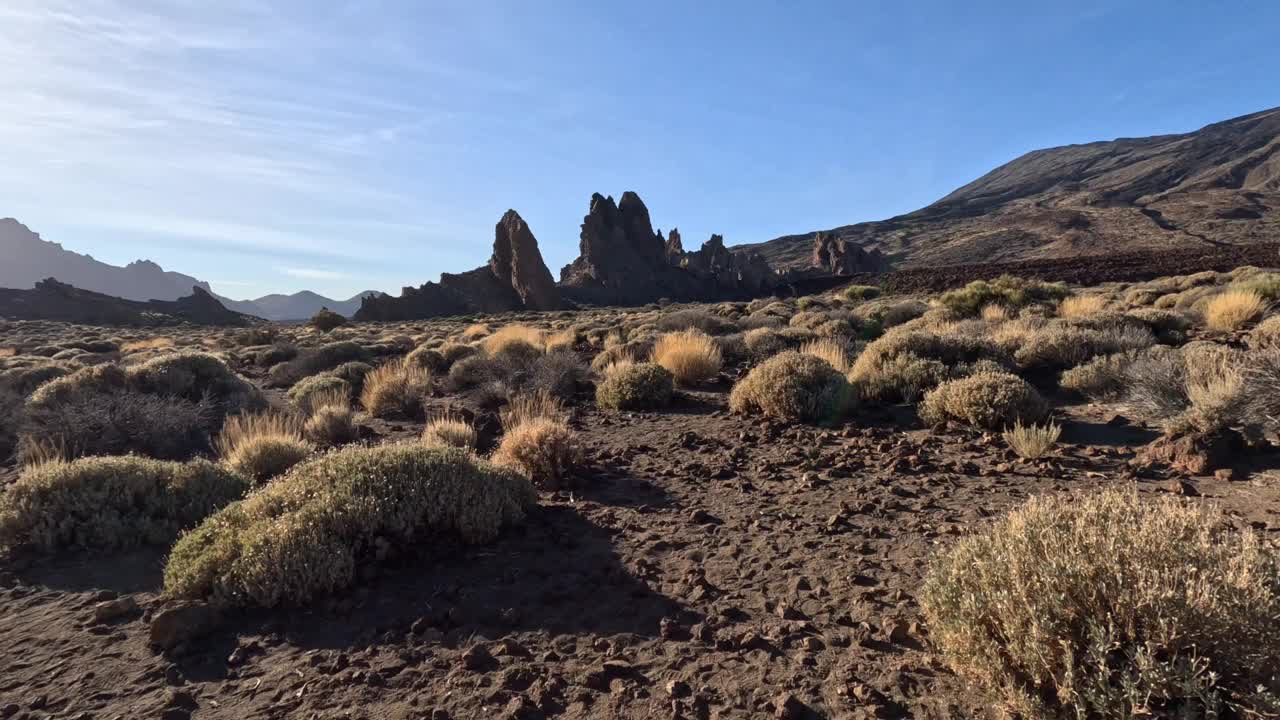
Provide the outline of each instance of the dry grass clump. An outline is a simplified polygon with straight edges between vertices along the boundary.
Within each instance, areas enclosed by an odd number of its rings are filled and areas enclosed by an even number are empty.
[[[604,379],[596,386],[596,400],[599,407],[620,410],[649,410],[667,406],[671,402],[674,386],[674,379],[671,373],[661,366],[651,363],[641,363],[622,366],[612,365],[606,370]]]
[[[563,352],[568,352],[573,350],[578,341],[578,333],[572,329],[568,329],[546,335],[544,339],[544,348],[548,353]]]
[[[822,359],[842,374],[849,374],[852,364],[849,359],[845,344],[830,338],[823,338],[803,344],[800,349],[801,353]]]
[[[786,338],[774,329],[770,327],[757,327],[746,332],[743,337],[744,346],[748,354],[758,360],[766,358],[789,349],[790,344]]]
[[[1014,353],[1014,360],[1020,368],[1064,369],[1076,366],[1100,355],[1143,349],[1156,343],[1155,337],[1147,328],[1120,321],[1103,323],[1096,327],[1075,325],[1055,320],[1026,335]]]
[[[738,327],[733,323],[705,310],[690,308],[675,311],[667,314],[660,318],[657,323],[657,329],[663,332],[675,332],[687,330],[695,330],[710,335],[716,335],[736,331]]]
[[[1257,324],[1250,333],[1250,343],[1255,346],[1262,347],[1280,347],[1280,315],[1270,315]]]
[[[522,355],[538,354],[542,352],[546,337],[545,331],[525,325],[506,325],[484,338],[481,345],[485,352],[491,355],[497,355],[510,353]]]
[[[841,295],[847,300],[854,302],[860,302],[873,299],[879,296],[881,292],[879,288],[875,286],[865,285],[849,285],[841,291]]]
[[[1125,352],[1099,356],[1066,371],[1061,376],[1059,384],[1061,388],[1075,392],[1091,399],[1104,401],[1117,400],[1125,393],[1128,387],[1128,369],[1135,361],[1150,353],[1174,352],[1170,349],[1159,345],[1145,350]]]
[[[128,354],[146,351],[163,350],[175,347],[175,342],[172,338],[164,337],[155,337],[142,340],[129,341],[124,343],[119,347],[122,354]]]
[[[231,469],[256,483],[260,483],[282,474],[306,458],[312,452],[312,446],[304,439],[301,422],[297,417],[275,413],[236,415],[228,418],[215,444],[222,462]]]
[[[1052,422],[1044,425],[1024,425],[1019,421],[1015,421],[1014,426],[1003,433],[1003,438],[1019,457],[1026,459],[1037,459],[1049,453],[1054,447],[1061,434],[1061,427]]]
[[[447,342],[439,347],[439,352],[443,359],[446,367],[450,367],[455,363],[464,358],[474,354],[478,351],[474,346],[466,344],[453,342]]]
[[[348,322],[346,317],[327,308],[322,308],[314,314],[307,324],[315,329],[326,333],[344,325]]]
[[[0,495],[0,547],[29,547],[45,552],[68,548],[102,551],[123,549],[144,545],[167,545],[184,529],[191,526],[224,505],[243,496],[249,486],[247,480],[228,469],[204,460],[181,463],[127,456],[83,458],[72,462],[52,461],[30,466]]]
[[[1224,292],[1209,299],[1203,310],[1206,325],[1209,329],[1219,331],[1232,331],[1238,329],[1262,316],[1267,307],[1267,301],[1254,290],[1236,290]]]
[[[326,400],[323,396],[305,422],[302,431],[303,437],[310,442],[323,447],[335,447],[356,441],[359,437],[359,431],[348,398],[332,396]]]
[[[341,449],[311,460],[242,501],[229,505],[177,540],[164,570],[164,592],[168,597],[211,600],[222,605],[253,606],[301,605],[319,595],[352,585],[360,568],[381,561],[387,552],[409,548],[437,534],[452,535],[471,545],[492,540],[503,526],[520,522],[537,499],[527,480],[461,450],[406,444]]]
[[[529,479],[536,486],[550,491],[562,487],[570,471],[581,462],[581,449],[573,432],[563,420],[545,417],[537,417],[507,428],[497,448],[490,459],[496,465],[513,469]]]
[[[652,361],[668,370],[674,377],[677,383],[683,386],[692,386],[706,381],[716,376],[722,367],[723,361],[721,353],[715,342],[708,336],[698,331],[684,331],[661,335],[653,347]]]
[[[430,391],[431,377],[427,370],[402,358],[377,368],[367,375],[361,395],[361,401],[366,411],[374,417],[385,418],[407,417],[412,418],[420,417],[423,411],[422,402]]]
[[[477,448],[478,438],[476,430],[462,418],[446,416],[433,419],[427,423],[421,436],[421,442],[428,447],[449,447],[473,450]]]
[[[852,389],[844,375],[821,358],[792,351],[787,351],[774,356],[754,368],[734,386],[730,395],[730,407],[733,412],[752,414],[758,413],[783,420],[811,422],[832,422],[844,416],[852,405]]]
[[[322,397],[332,402],[333,396],[352,397],[352,386],[347,381],[333,375],[322,374],[304,379],[293,386],[288,393],[289,398],[304,414],[310,414],[317,405],[316,400]]]
[[[534,392],[513,397],[500,414],[502,426],[508,431],[524,423],[539,419],[550,419],[559,422],[566,422],[564,409],[557,398],[549,393],[543,392]]]
[[[1274,717],[1280,714],[1280,683],[1274,671],[1280,662],[1280,568],[1277,553],[1252,532],[1227,530],[1217,510],[1184,505],[1173,499],[1141,500],[1132,492],[1107,490],[1095,494],[1034,498],[986,530],[957,543],[935,561],[919,597],[933,641],[954,671],[1013,715],[1032,718],[1233,717]]]
[[[464,342],[473,342],[489,335],[492,331],[488,324],[477,323],[469,326],[460,334],[460,339]]]
[[[1247,406],[1245,378],[1248,373],[1245,362],[1255,362],[1238,351],[1211,343],[1192,343],[1177,351],[1142,355],[1130,364],[1126,371],[1124,403],[1137,417],[1172,428],[1190,424],[1204,431],[1218,430],[1236,424]]]
[[[1045,416],[1048,410],[1047,403],[1031,385],[1016,375],[1000,372],[982,372],[963,378],[944,382],[924,396],[919,408],[920,418],[930,424],[953,420],[984,429],[998,430],[1016,422],[1036,422]]]
[[[1105,311],[1109,302],[1105,296],[1096,294],[1088,295],[1072,295],[1063,299],[1059,304],[1058,309],[1059,316],[1067,319],[1092,317]]]
[[[437,349],[423,345],[417,347],[406,355],[406,361],[424,368],[433,373],[439,373],[447,370],[450,363],[446,362],[444,355]]]

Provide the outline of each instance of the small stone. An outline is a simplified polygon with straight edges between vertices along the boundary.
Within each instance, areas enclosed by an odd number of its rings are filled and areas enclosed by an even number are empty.
[[[217,625],[217,615],[213,608],[201,603],[187,603],[166,608],[159,612],[152,618],[150,626],[150,644],[164,650],[170,650],[211,632]]]
[[[692,693],[690,686],[685,681],[673,679],[667,682],[664,687],[668,695],[674,698],[681,698],[686,697]]]
[[[1198,497],[1200,494],[1197,487],[1187,480],[1178,479],[1171,482],[1171,492],[1188,497]]]
[[[492,668],[497,664],[495,659],[489,651],[482,645],[475,645],[463,653],[461,659],[462,663],[465,668],[474,672],[484,672]]]
[[[95,621],[100,622],[108,622],[137,612],[138,606],[135,600],[130,595],[126,597],[99,602],[94,608],[93,612]]]
[[[695,524],[702,525],[710,525],[721,524],[722,521],[712,515],[705,510],[701,509],[696,509],[690,513],[690,521]]]
[[[781,720],[801,720],[805,715],[808,707],[792,694],[788,693],[784,693],[775,700],[775,717]]]

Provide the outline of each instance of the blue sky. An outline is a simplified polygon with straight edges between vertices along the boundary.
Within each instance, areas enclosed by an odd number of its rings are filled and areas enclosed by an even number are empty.
[[[496,220],[511,206],[530,222],[554,275],[577,254],[577,232],[592,192],[639,191],[659,228],[680,227],[687,248],[718,231],[733,245],[911,211],[1027,150],[1076,142],[1183,131],[1278,104],[1280,4],[1272,2],[876,3],[838,2],[522,2],[145,0],[7,0],[0,8],[0,139],[0,216],[15,216],[49,239],[115,264],[143,257],[212,282],[216,291],[237,298],[307,289],[342,297],[368,288],[391,291],[480,265],[488,258]]]

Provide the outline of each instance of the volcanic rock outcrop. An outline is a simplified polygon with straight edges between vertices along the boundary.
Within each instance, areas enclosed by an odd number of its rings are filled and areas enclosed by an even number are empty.
[[[405,287],[399,297],[386,296],[365,298],[354,319],[363,321],[396,321],[478,313],[495,313],[526,309],[545,310],[561,307],[560,296],[543,261],[534,236],[522,218],[513,210],[509,210],[496,226],[493,253],[487,265],[459,274],[442,273],[439,283],[429,282],[417,288]]]
[[[192,294],[172,301],[142,301],[130,300],[81,289],[51,278],[36,283],[33,289],[0,289],[0,317],[17,320],[50,320],[95,325],[163,326],[187,323],[201,325],[244,326],[260,322],[259,318],[227,310],[216,298],[199,286],[192,286]]]
[[[812,259],[812,267],[825,274],[836,276],[845,276],[865,272],[879,272],[886,269],[882,254],[877,250],[867,251],[856,244],[830,233],[819,232],[815,237]]]
[[[776,283],[776,277],[763,258],[740,255],[726,249],[721,238],[714,236],[699,251],[684,253],[678,230],[673,229],[668,240],[653,230],[648,210],[636,193],[627,191],[616,204],[612,198],[594,194],[580,233],[580,256],[561,271],[561,292],[577,302],[625,305],[643,304],[665,298],[677,301],[710,300],[744,296],[769,289]]]

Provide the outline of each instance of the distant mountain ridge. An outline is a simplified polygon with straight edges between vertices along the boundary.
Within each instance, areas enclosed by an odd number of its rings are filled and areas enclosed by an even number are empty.
[[[251,300],[236,301],[214,293],[209,283],[181,273],[166,270],[150,260],[139,260],[122,267],[102,262],[89,255],[67,250],[58,243],[45,240],[16,219],[3,218],[0,224],[0,288],[31,289],[40,281],[50,278],[82,290],[132,301],[172,301],[192,295],[192,287],[198,288],[218,299],[226,308],[235,312],[278,321],[308,319],[324,306],[345,316],[354,315],[364,297],[382,294],[377,291],[366,291],[346,300],[333,300],[307,290],[290,295],[274,294]]]
[[[1280,234],[1280,107],[1212,124],[1190,133],[1103,141],[1033,151],[1001,166],[922,209],[885,220],[843,226],[824,232],[846,242],[883,253],[894,267],[903,268],[1030,260],[1274,241]],[[757,250],[777,269],[808,266],[816,232],[809,232],[733,248]]]

